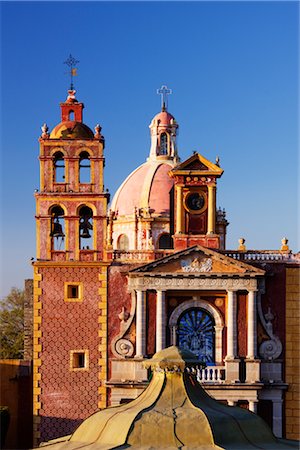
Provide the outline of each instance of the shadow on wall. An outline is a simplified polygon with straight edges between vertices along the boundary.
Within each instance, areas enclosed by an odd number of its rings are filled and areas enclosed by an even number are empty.
[[[8,407],[10,419],[7,433],[4,444],[0,447],[4,449],[29,449],[32,445],[33,416],[32,413],[33,406],[32,399],[33,395],[32,386],[32,365],[31,361],[23,360],[0,360],[0,368],[1,390],[0,392],[1,406]]]
[[[40,438],[38,444],[44,442],[64,436],[72,434],[75,430],[83,421],[82,419],[69,419],[65,418],[53,417],[40,416],[40,433],[41,431]],[[37,445],[37,443],[34,444]]]

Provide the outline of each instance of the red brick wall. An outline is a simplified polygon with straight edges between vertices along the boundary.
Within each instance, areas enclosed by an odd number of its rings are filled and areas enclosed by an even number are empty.
[[[237,335],[238,341],[237,351],[239,357],[246,357],[247,351],[247,294],[238,293],[237,298],[237,331],[238,337]]]
[[[39,269],[42,276],[41,286],[42,290],[42,336],[41,341],[42,347],[40,372],[41,376],[41,408],[40,412],[41,420],[40,428],[42,441],[68,434],[84,419],[97,410],[98,404],[98,360],[99,356],[98,349],[99,340],[98,333],[98,321],[99,311],[98,306],[99,296],[98,291],[100,284],[98,280],[99,269],[95,267],[49,267]],[[81,281],[83,285],[83,302],[64,302],[64,281]],[[70,350],[82,350],[89,350],[89,370],[70,371]]]

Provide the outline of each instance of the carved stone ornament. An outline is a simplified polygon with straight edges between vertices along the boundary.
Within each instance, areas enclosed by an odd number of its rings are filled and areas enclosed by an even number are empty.
[[[123,337],[129,329],[132,323],[135,314],[136,306],[136,299],[134,294],[132,300],[130,313],[126,311],[123,306],[121,311],[118,315],[120,322],[120,329],[118,334],[112,339],[111,346],[111,350],[114,355],[118,358],[123,358],[132,356],[134,352],[134,347],[132,342],[128,339]]]
[[[49,129],[46,123],[44,123],[41,128],[42,132],[42,138],[46,139],[50,137],[48,136],[50,136],[48,132],[49,130]]]
[[[130,357],[133,355],[134,349],[132,342],[127,339],[121,338],[123,339],[119,339],[115,344],[115,349],[118,354],[119,355],[125,357]]]
[[[282,344],[280,340],[273,332],[273,326],[272,321],[274,317],[269,306],[267,313],[264,316],[261,305],[260,296],[258,296],[258,302],[257,304],[259,316],[262,324],[270,339],[263,342],[262,343],[259,348],[259,354],[262,359],[270,361],[277,359],[281,355],[282,351]]]
[[[187,264],[185,260],[181,262],[182,270],[185,272],[210,272],[212,269],[212,259],[208,258],[202,260],[202,261],[197,258],[196,258],[189,264]]]
[[[197,276],[195,272],[193,274],[187,273],[178,277],[171,278],[163,277],[146,277],[148,276],[140,277],[129,277],[128,284],[129,289],[141,290],[150,289],[182,289],[193,290],[204,289],[211,290],[218,289],[222,290],[224,289],[228,290],[232,289],[239,290],[257,290],[257,279],[253,278],[224,278],[220,277],[212,278],[208,276],[201,275]]]
[[[274,336],[272,339],[265,341],[260,345],[259,349],[259,353],[263,360],[272,360],[276,359],[281,355],[282,351],[282,346],[281,342],[278,337]]]

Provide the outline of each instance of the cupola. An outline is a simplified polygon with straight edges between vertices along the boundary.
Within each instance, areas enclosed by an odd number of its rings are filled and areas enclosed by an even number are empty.
[[[149,386],[138,398],[127,404],[109,408],[97,412],[84,421],[72,435],[53,441],[43,448],[54,450],[99,449],[97,450],[120,449],[174,449],[237,450],[268,449],[277,450],[291,448],[298,448],[298,442],[276,439],[267,425],[260,417],[253,413],[238,407],[225,406],[208,395],[196,379],[196,367],[202,365],[191,351],[183,350],[173,346],[156,353],[152,359],[144,362],[145,367],[152,369],[153,375]]]
[[[50,139],[94,139],[94,134],[90,128],[82,122],[83,120],[83,114],[84,104],[80,102],[76,99],[76,91],[73,89],[69,89],[67,98],[65,102],[60,103],[61,113],[61,121],[52,131],[50,135]]]

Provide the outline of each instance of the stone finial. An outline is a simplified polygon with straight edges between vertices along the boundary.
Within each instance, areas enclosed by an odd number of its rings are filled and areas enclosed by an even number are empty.
[[[42,132],[42,136],[40,136],[44,139],[48,139],[50,135],[49,135],[48,131],[49,129],[46,123],[44,123],[41,128]]]
[[[289,246],[286,244],[288,244],[288,240],[285,236],[281,241],[282,245],[281,244],[281,249],[279,250],[284,251],[289,251]]]
[[[99,124],[95,124],[97,125],[94,128],[95,132],[94,137],[100,139],[102,137],[101,132],[102,128]]]
[[[67,102],[76,102],[76,91],[77,90],[72,89],[68,90]]]
[[[175,346],[171,346],[156,353],[154,355],[151,359],[144,361],[143,365],[146,368],[150,368],[153,370],[159,371],[184,372],[186,368],[191,368],[197,366],[202,366],[203,368],[207,365],[198,359],[196,355],[188,350],[184,350],[179,348]]]
[[[118,316],[121,322],[126,322],[128,319],[130,315],[128,312],[126,312],[124,307],[122,307],[121,314],[120,312]]]
[[[238,250],[241,251],[246,251],[246,246],[243,244],[245,244],[245,240],[244,238],[240,238],[238,242],[239,242],[239,245]]]
[[[219,168],[220,164],[220,160],[219,156],[216,156],[216,161],[215,159],[216,162],[216,164]]]

